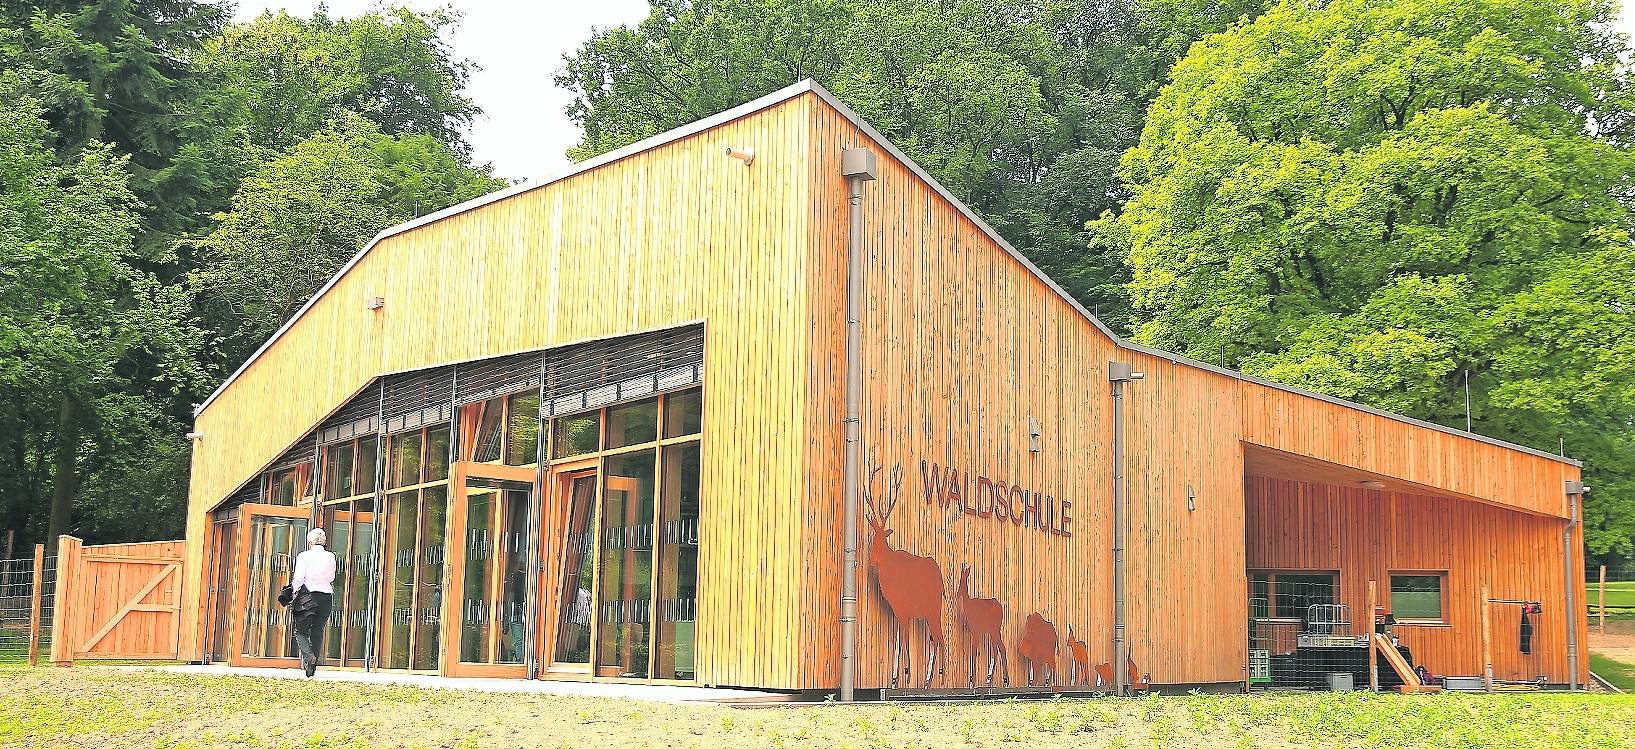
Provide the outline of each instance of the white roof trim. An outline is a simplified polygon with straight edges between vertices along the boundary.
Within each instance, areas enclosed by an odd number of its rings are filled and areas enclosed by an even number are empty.
[[[547,177],[518,184],[380,231],[218,388],[194,410],[195,417],[207,407],[260,356],[289,329],[381,240],[488,204],[518,195],[696,134],[812,91],[909,169],[1086,320],[1122,348],[1158,357],[1175,363],[1315,399],[1397,421],[1576,466],[1583,465],[1579,461],[1529,447],[1408,417],[1338,398],[1255,377],[1165,351],[1127,341],[1113,331],[1008,242],[997,231],[837,97],[809,78],[719,113],[570,166]]]

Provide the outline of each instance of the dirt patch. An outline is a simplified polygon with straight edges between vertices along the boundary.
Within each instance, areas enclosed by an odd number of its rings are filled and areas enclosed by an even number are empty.
[[[1608,630],[1606,634],[1600,634],[1597,626],[1592,619],[1587,640],[1588,650],[1627,664],[1635,664],[1635,622],[1608,622]]]

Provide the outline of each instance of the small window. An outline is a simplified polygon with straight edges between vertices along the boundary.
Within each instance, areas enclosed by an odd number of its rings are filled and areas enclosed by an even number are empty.
[[[391,444],[388,477],[389,481],[388,488],[414,485],[421,482],[421,462],[422,434],[416,431],[391,437]]]
[[[596,452],[600,433],[600,412],[593,411],[586,413],[556,418],[553,423],[552,448],[553,458],[557,459]]]
[[[1391,594],[1391,613],[1399,620],[1419,620],[1442,621],[1444,615],[1443,594],[1445,573],[1420,573],[1416,574],[1394,574],[1390,576]]]
[[[537,449],[540,409],[540,401],[537,391],[530,391],[509,396],[505,464],[514,466],[529,465],[537,462]]]
[[[324,499],[329,500],[352,496],[353,492],[355,463],[354,445],[349,441],[328,446],[325,450],[324,479]]]
[[[353,491],[359,494],[371,493],[375,490],[376,481],[378,439],[375,435],[360,437],[357,444],[356,470],[357,474],[353,484]]]
[[[665,432],[664,437],[668,438],[699,434],[701,427],[702,405],[702,389],[695,389],[674,393],[665,397]]]
[[[447,479],[449,474],[450,458],[449,452],[451,429],[446,423],[440,426],[428,428],[426,432],[425,481],[437,481]]]
[[[610,449],[652,442],[658,439],[657,422],[657,399],[650,399],[613,407],[607,410],[606,448]]]

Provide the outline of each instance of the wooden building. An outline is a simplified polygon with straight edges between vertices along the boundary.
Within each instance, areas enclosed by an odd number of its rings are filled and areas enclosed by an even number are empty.
[[[1293,662],[1314,609],[1367,634],[1369,581],[1415,661],[1436,674],[1481,675],[1485,615],[1495,678],[1570,683],[1569,639],[1584,634],[1583,610],[1567,604],[1583,567],[1575,509],[1580,466],[1571,460],[1244,376],[1119,339],[876,131],[817,85],[803,82],[676,131],[380,233],[198,409],[189,514],[182,654],[198,660],[292,667],[287,623],[272,600],[309,526],[325,525],[342,564],[326,647],[332,666],[536,678],[641,680],[828,692],[841,684],[847,403],[848,149],[876,155],[860,201],[860,536],[854,682],[857,689],[1082,690],[1131,674],[1137,687],[1246,686]],[[1114,502],[1116,448],[1125,462],[1123,607],[1119,606]],[[1144,375],[1123,383],[1122,442],[1116,446],[1111,363]],[[1527,654],[1518,645],[1522,602],[1540,602]],[[1115,669],[1115,622],[1121,610],[1129,656]]]

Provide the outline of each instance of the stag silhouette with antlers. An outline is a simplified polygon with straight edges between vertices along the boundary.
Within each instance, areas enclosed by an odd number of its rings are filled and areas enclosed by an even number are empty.
[[[942,619],[944,584],[940,567],[934,559],[891,548],[888,539],[893,531],[884,525],[894,509],[902,481],[902,467],[893,468],[883,512],[876,508],[872,488],[880,467],[871,469],[863,496],[868,510],[866,518],[870,527],[869,548],[869,567],[892,615],[894,634],[891,687],[897,688],[900,676],[911,675],[911,652],[905,639],[905,631],[916,620],[924,621],[929,642],[924,687],[929,687],[934,673],[945,673],[944,638]]]
[[[986,675],[988,688],[994,686],[996,671],[1002,678],[1005,685],[1009,685],[1007,652],[1001,632],[1003,617],[1003,607],[998,600],[990,598],[972,598],[969,591],[970,567],[962,564],[959,584],[955,596],[955,607],[963,630],[970,635],[968,654],[969,661],[968,684],[975,689],[977,677],[977,655],[980,650],[986,657]]]

